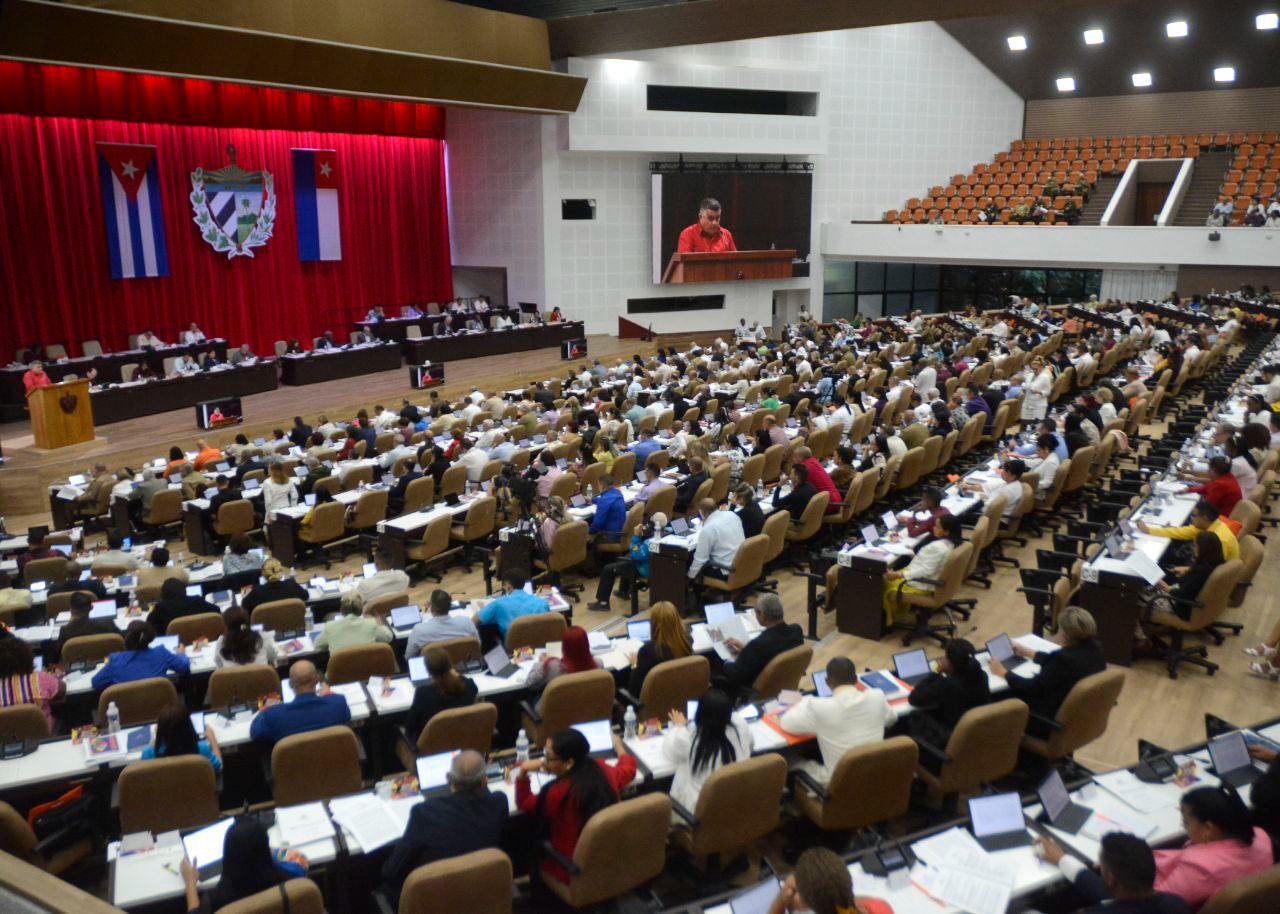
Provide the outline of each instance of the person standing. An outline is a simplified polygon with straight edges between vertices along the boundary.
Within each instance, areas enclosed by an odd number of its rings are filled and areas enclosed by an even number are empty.
[[[721,225],[722,207],[718,200],[708,197],[700,200],[697,222],[683,229],[678,237],[677,248],[678,253],[719,253],[737,251],[736,244],[730,231]]]

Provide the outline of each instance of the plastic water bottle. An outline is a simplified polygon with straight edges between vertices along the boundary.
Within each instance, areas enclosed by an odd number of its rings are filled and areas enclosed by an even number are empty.
[[[184,567],[185,552],[180,550],[177,555],[177,567]]]
[[[120,731],[120,717],[118,708],[115,702],[113,701],[109,703],[106,714],[106,720],[108,732],[112,733],[116,733]]]
[[[308,632],[312,631],[314,628],[314,619],[311,607],[308,602],[304,609],[304,630]]]
[[[637,732],[637,718],[634,706],[628,705],[624,715],[624,734],[625,738],[632,738],[636,736]]]
[[[526,730],[520,728],[516,741],[516,759],[517,763],[521,763],[529,759],[529,753],[530,745],[528,736]]]

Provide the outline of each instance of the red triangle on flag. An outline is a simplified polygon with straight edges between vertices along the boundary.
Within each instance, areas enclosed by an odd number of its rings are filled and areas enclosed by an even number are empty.
[[[129,199],[134,199],[155,154],[155,147],[148,145],[97,143],[98,152],[119,182]]]

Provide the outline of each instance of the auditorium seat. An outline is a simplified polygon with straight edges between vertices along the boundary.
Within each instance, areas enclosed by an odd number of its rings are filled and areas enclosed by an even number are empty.
[[[121,833],[126,834],[148,831],[156,835],[176,829],[193,829],[216,821],[220,815],[217,780],[212,764],[203,755],[196,754],[131,761],[121,772],[117,784]]]
[[[689,811],[672,798],[671,804],[678,821],[671,835],[673,844],[700,861],[715,858],[717,863],[751,847],[776,829],[780,821],[782,796],[788,771],[787,761],[779,753],[768,753],[722,765],[714,770],[700,788],[696,807]]]
[[[215,914],[325,914],[324,898],[318,886],[308,878],[295,878],[220,908]]]
[[[598,669],[559,675],[549,681],[536,703],[529,701],[521,702],[523,726],[534,746],[541,746],[552,734],[577,724],[611,718],[615,692],[614,676],[609,670]]]
[[[0,707],[0,742],[9,743],[29,740],[36,741],[46,739],[50,734],[48,721],[38,704],[29,703]]]
[[[89,357],[95,357],[104,355],[101,343],[96,339],[81,341],[81,350],[84,356]]]
[[[334,726],[318,730],[286,736],[272,748],[271,765],[274,800],[279,807],[327,799],[363,790],[358,741],[353,730],[346,726]]]
[[[255,705],[262,697],[281,694],[280,677],[275,667],[267,664],[248,664],[240,666],[225,666],[214,670],[210,677],[205,702],[209,708],[224,709],[234,704],[247,703]]]
[[[414,771],[416,757],[470,749],[487,756],[491,748],[498,717],[498,706],[488,702],[479,702],[469,706],[442,710],[433,715],[419,735],[405,734],[405,739],[397,741],[397,753],[406,770]],[[407,740],[415,740],[412,745]]]
[[[157,720],[163,710],[178,701],[176,689],[170,680],[159,676],[111,685],[104,689],[98,698],[97,721],[105,725],[108,706],[114,702],[119,712],[121,726],[125,727]]]
[[[168,623],[166,634],[177,635],[182,645],[190,645],[202,637],[213,644],[226,633],[226,626],[220,613],[199,613],[174,619]]]
[[[353,646],[340,649],[331,653],[326,671],[326,679],[331,684],[339,684],[355,682],[365,682],[372,676],[392,677],[398,672],[394,651],[390,644],[374,643]],[[397,599],[397,605],[406,598],[402,596]]]
[[[858,831],[905,815],[909,809],[919,752],[917,744],[910,737],[899,736],[849,749],[839,760],[827,783],[823,785],[802,766],[793,770],[792,775],[798,783],[793,792],[793,801],[799,812],[824,831]],[[875,790],[868,790],[866,785],[875,785]]]
[[[441,860],[416,868],[406,879],[402,888],[398,910],[402,914],[434,914],[443,910],[455,914],[509,914],[512,910],[512,885],[513,869],[510,859],[501,850],[490,848]]]
[[[104,634],[79,636],[68,639],[63,645],[61,654],[64,664],[81,663],[95,665],[110,655],[124,650],[124,638],[118,634],[108,633]]]

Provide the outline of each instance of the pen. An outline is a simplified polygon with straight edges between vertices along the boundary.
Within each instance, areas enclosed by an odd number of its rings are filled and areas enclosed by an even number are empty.
[[[171,863],[166,862],[161,865],[165,868],[164,869],[177,876],[181,876],[181,873]]]

